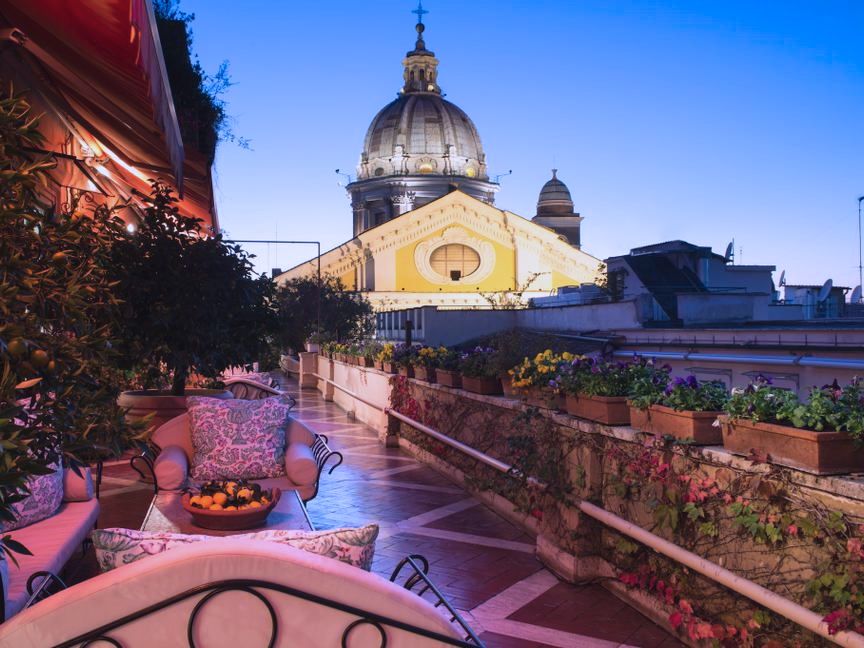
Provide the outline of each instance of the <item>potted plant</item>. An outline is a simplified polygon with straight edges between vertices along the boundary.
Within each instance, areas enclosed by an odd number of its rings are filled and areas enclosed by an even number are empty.
[[[563,367],[559,377],[559,384],[566,396],[566,409],[569,414],[608,425],[630,425],[630,415],[627,399],[633,379],[633,368],[630,363],[608,362],[588,357],[574,359],[569,366]]]
[[[418,347],[411,345],[401,344],[395,348],[393,356],[393,362],[395,363],[398,375],[413,378],[414,372],[413,363],[418,351]]]
[[[395,345],[389,341],[383,344],[376,356],[376,367],[385,372],[385,373],[394,374],[397,372],[397,368],[393,360]]]
[[[459,364],[463,389],[473,393],[488,395],[502,394],[501,384],[496,366],[493,361],[495,350],[488,348],[478,347],[463,355]]]
[[[417,353],[412,360],[412,365],[414,370],[414,374],[417,379],[431,383],[436,383],[436,372],[440,357],[447,353],[447,349],[444,347],[437,348],[424,346],[418,349]]]
[[[152,194],[146,199],[143,217],[136,231],[126,235],[112,247],[112,265],[116,274],[114,292],[121,305],[118,332],[123,367],[141,375],[144,389],[124,392],[119,401],[133,419],[152,412],[154,426],[185,411],[187,393],[229,398],[230,393],[220,389],[187,391],[187,381],[193,374],[214,381],[229,367],[250,365],[265,351],[276,330],[276,314],[272,304],[273,284],[267,277],[254,275],[251,259],[242,249],[202,230],[199,221],[180,214],[170,187],[154,180]]]
[[[548,349],[537,354],[532,358],[526,358],[517,366],[509,371],[514,396],[519,395],[532,406],[552,409],[564,409],[564,401],[560,391],[560,387],[558,379],[562,366],[570,367],[575,357],[569,351],[559,355]]]
[[[724,447],[735,454],[767,456],[770,462],[817,474],[840,474],[864,471],[864,449],[861,444],[864,433],[864,385],[858,377],[842,388],[835,379],[834,384],[812,388],[807,402],[803,402],[792,392],[772,386],[770,380],[760,376],[745,389],[733,389],[726,408],[727,414],[720,419]]]
[[[460,371],[460,366],[461,354],[454,350],[447,349],[439,355],[438,366],[436,369],[436,380],[441,385],[453,388],[462,388],[462,381]]]
[[[125,424],[116,400],[119,391],[116,373],[111,370],[118,341],[115,327],[110,325],[118,315],[118,302],[114,296],[110,249],[125,230],[123,223],[111,209],[75,199],[61,208],[43,202],[55,159],[37,152],[46,148],[34,110],[24,95],[8,95],[9,85],[0,89],[0,145],[3,172],[0,176],[0,373],[0,437],[3,441],[2,479],[0,483],[0,521],[12,523],[23,506],[37,477],[55,472],[58,462],[78,467],[98,457],[117,456],[132,445],[136,431]],[[13,538],[15,531],[0,538],[0,560],[7,555],[14,564],[14,553],[31,553]]]
[[[639,430],[653,434],[668,435],[700,445],[717,445],[723,441],[719,426],[714,425],[717,419],[723,412],[728,396],[725,385],[718,381],[698,381],[695,376],[690,375],[685,378],[675,377],[658,393],[638,393],[638,385],[631,394],[630,403],[631,425]],[[650,378],[645,378],[646,382],[656,383]]]
[[[363,367],[370,368],[374,366],[376,357],[381,347],[380,343],[372,342],[367,342],[360,346],[360,350],[359,364]]]

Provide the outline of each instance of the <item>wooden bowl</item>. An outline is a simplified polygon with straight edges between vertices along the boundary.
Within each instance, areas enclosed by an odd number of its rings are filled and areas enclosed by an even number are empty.
[[[194,524],[203,528],[219,530],[238,530],[249,529],[263,525],[270,512],[278,503],[281,496],[281,490],[273,487],[270,500],[266,506],[241,510],[216,511],[194,507],[189,503],[192,495],[188,493],[184,494],[181,500],[183,508],[192,516]]]

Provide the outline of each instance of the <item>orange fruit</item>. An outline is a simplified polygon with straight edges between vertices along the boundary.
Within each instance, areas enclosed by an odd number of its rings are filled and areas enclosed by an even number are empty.
[[[209,510],[214,511],[219,511],[223,510],[223,509],[222,505],[218,504],[212,504],[209,508]]]
[[[30,353],[30,361],[32,365],[38,369],[46,367],[49,363],[50,359],[46,351],[40,349],[36,349]]]
[[[233,506],[227,506],[223,509],[227,511],[230,510],[237,510],[237,507],[232,505]]]
[[[204,508],[210,508],[213,504],[213,498],[208,495],[201,495],[199,503]]]
[[[7,347],[9,354],[15,357],[20,357],[26,355],[27,351],[27,346],[25,342],[20,338],[14,338],[9,342]]]
[[[228,497],[224,492],[216,492],[212,497],[214,503],[223,506],[227,503]]]
[[[243,488],[237,493],[237,497],[244,500],[249,500],[252,496],[252,491],[247,488]]]
[[[253,501],[249,503],[249,507],[252,508],[259,508],[262,506],[261,502],[255,501]]]
[[[192,496],[189,501],[190,505],[195,506],[200,506],[200,500],[201,500],[200,496]]]

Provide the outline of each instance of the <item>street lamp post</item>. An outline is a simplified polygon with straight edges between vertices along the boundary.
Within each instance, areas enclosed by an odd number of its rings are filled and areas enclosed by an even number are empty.
[[[858,197],[858,225],[859,259],[859,286],[864,291],[864,281],[861,280],[864,278],[864,272],[862,272],[862,201],[864,201],[864,196]],[[864,295],[858,300],[860,301],[864,301]]]
[[[233,243],[248,243],[271,244],[289,244],[296,245],[300,244],[315,245],[317,250],[316,256],[317,262],[317,287],[316,308],[317,312],[316,321],[316,333],[320,345],[321,329],[321,299],[322,289],[321,266],[321,246],[320,241],[294,240],[230,240],[226,239],[226,242]]]

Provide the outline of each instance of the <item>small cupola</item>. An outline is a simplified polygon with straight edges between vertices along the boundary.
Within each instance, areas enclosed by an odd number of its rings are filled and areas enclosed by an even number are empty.
[[[531,221],[555,231],[575,247],[581,247],[580,228],[582,217],[574,211],[574,206],[569,189],[557,176],[557,169],[552,169],[552,178],[545,183],[539,194],[536,216]]]

